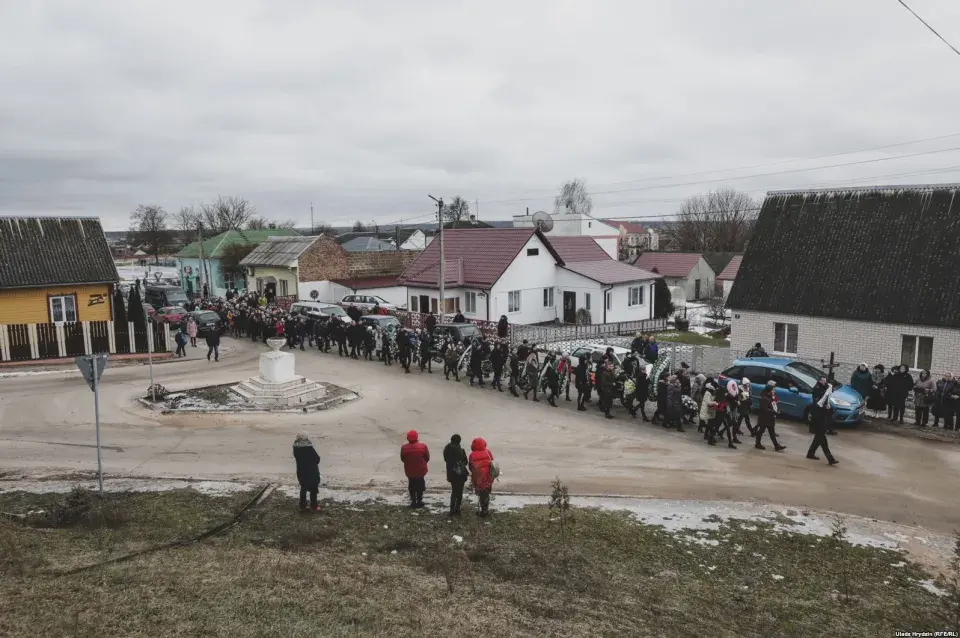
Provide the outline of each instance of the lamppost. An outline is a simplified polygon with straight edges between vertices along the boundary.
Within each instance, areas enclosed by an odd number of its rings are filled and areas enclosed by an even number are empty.
[[[439,290],[440,321],[443,322],[445,314],[444,285],[445,284],[444,267],[443,223],[442,218],[443,204],[443,200],[428,194],[428,197],[437,203],[438,215],[438,236],[440,257],[439,258],[439,282],[438,286]]]

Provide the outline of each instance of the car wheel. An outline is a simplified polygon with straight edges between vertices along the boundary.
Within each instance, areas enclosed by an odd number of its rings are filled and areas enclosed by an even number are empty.
[[[813,421],[812,411],[809,405],[805,410],[803,416],[803,422],[808,425],[811,426],[814,424]]]

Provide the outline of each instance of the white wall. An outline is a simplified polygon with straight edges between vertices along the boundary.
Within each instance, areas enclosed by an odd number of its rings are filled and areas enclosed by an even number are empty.
[[[372,295],[381,297],[390,303],[398,306],[402,306],[408,303],[407,296],[407,288],[404,286],[391,286],[389,287],[367,288],[363,289],[353,290],[343,294],[361,294]]]
[[[519,253],[513,263],[508,267],[494,287],[491,293],[490,315],[494,318],[504,314],[512,324],[531,324],[551,321],[562,316],[562,297],[555,288],[558,268],[554,259],[543,243],[534,235]],[[508,313],[508,291],[521,291],[521,308],[519,312]],[[554,307],[543,307],[543,288],[554,287]],[[539,255],[534,256],[526,256],[527,248],[538,248]]]
[[[652,318],[653,281],[632,283],[614,286],[610,291],[611,299],[611,307],[606,313],[606,323],[612,323],[626,321],[632,321]],[[642,287],[643,304],[635,306],[629,306],[629,289],[637,286]],[[602,311],[600,315],[594,315],[596,322],[603,321]]]
[[[722,286],[724,300],[728,297],[733,285],[733,280],[722,280]]]
[[[603,286],[597,282],[565,269],[556,267],[556,283],[557,289],[555,298],[557,307],[558,317],[563,321],[563,292],[572,292],[576,293],[576,309],[586,308],[586,294],[590,295],[590,304],[591,323],[598,324],[603,322]]]
[[[313,300],[326,303],[339,303],[343,296],[354,293],[352,290],[328,280],[323,281],[305,282],[298,282],[298,297],[300,300],[309,301]],[[315,300],[310,293],[315,290],[319,293]]]
[[[887,324],[738,310],[734,309],[732,313],[731,345],[732,355],[741,356],[758,341],[770,354],[774,351],[774,322],[798,324],[797,340],[798,358],[828,360],[832,350],[837,361],[850,364],[865,362],[872,368],[878,362],[887,367],[900,364],[902,335],[933,337],[933,358],[931,370],[938,375],[944,372],[960,373],[960,330],[904,324]]]
[[[427,242],[424,233],[418,229],[400,246],[401,250],[421,250],[425,249]]]
[[[445,300],[454,299],[458,300],[460,311],[469,319],[488,320],[487,309],[487,297],[482,295],[484,291],[474,288],[446,287],[444,293]],[[439,310],[439,293],[437,289],[410,287],[406,287],[406,302],[408,310],[412,310],[411,297],[417,296],[418,302],[418,312],[428,313],[433,303],[425,309],[419,306],[419,297],[423,294],[436,301]],[[476,294],[476,313],[467,312],[466,297],[467,291]]]

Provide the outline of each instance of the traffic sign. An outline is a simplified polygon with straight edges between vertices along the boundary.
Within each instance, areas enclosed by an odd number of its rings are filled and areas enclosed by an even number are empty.
[[[95,354],[97,355],[80,356],[75,358],[76,363],[91,390],[94,391],[96,386],[107,364],[108,354]]]

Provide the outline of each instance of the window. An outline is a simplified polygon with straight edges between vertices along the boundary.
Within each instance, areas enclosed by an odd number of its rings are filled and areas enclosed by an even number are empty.
[[[508,312],[512,313],[515,312],[519,312],[521,308],[521,291],[510,291],[508,294]]]
[[[528,248],[526,251],[526,255],[529,256],[537,256],[539,253],[539,248]]]
[[[778,388],[787,390],[791,387],[795,387],[799,388],[797,381],[793,376],[783,371],[771,369],[770,372],[770,380],[776,381],[776,387]]]
[[[65,322],[73,322],[77,321],[76,304],[76,300],[74,295],[49,297],[49,303],[50,315],[52,322],[56,323]]]
[[[477,297],[475,292],[465,292],[465,312],[468,314],[476,314],[476,301]]]
[[[612,295],[610,292],[606,292],[605,295],[605,306],[606,310],[611,310],[612,306]]]
[[[696,279],[694,283],[695,283],[695,300],[699,300],[701,297],[701,281],[700,279]]]
[[[454,314],[460,311],[459,296],[454,298],[444,298],[445,314]]]
[[[288,281],[282,278],[279,282],[279,291],[280,289],[279,296],[288,296]]]
[[[589,293],[585,293],[584,298],[584,305],[585,309],[589,311],[591,308],[591,294]]]
[[[550,288],[543,288],[543,307],[554,307],[554,290],[551,286]]]
[[[788,354],[797,354],[798,350],[797,346],[798,342],[798,324],[788,323],[774,323],[774,351],[779,353]]]
[[[643,305],[644,301],[644,288],[641,286],[633,286],[628,289],[628,307],[631,307]]]
[[[902,343],[901,364],[911,366],[909,367],[929,370],[932,366],[933,342],[933,338],[913,335],[902,335]]]
[[[410,301],[410,308],[412,312],[418,312],[418,297],[416,296],[411,296]]]

